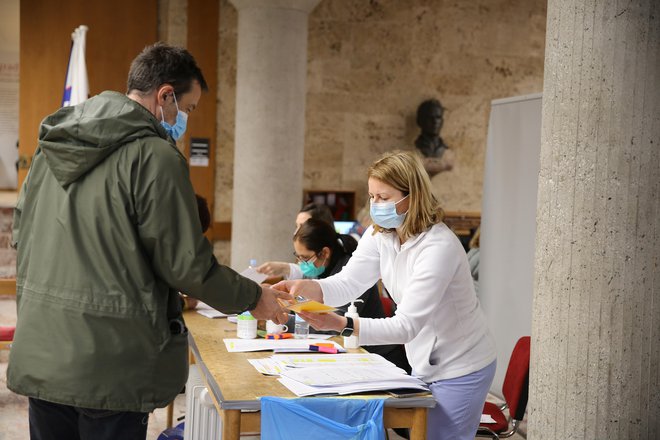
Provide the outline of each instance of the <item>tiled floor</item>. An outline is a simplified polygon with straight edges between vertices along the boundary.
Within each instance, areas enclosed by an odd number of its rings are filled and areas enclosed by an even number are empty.
[[[6,387],[6,371],[9,351],[0,351],[0,440],[29,440],[29,434],[27,412],[27,399],[10,392]],[[166,409],[159,409],[150,415],[147,440],[156,440],[160,434],[166,427]],[[0,297],[0,325],[14,325],[16,321],[15,302],[13,297]],[[180,394],[175,401],[174,412],[175,420],[185,415],[185,396]],[[401,440],[401,438],[389,429],[388,435],[390,440]],[[251,440],[258,439],[258,436],[242,436],[242,440]],[[517,435],[510,438],[514,440],[520,440],[525,437]]]

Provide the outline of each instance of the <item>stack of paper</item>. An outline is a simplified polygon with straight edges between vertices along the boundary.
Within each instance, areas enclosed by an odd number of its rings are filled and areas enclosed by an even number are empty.
[[[416,389],[423,391],[428,390],[426,384],[420,380],[408,375],[402,370],[393,366],[338,366],[290,369],[282,372],[279,381],[297,396],[306,396],[324,394],[337,394],[341,395],[362,392],[395,389],[399,388]]]
[[[265,375],[273,375],[278,376],[286,370],[296,368],[326,367],[329,366],[353,366],[357,367],[366,366],[390,366],[391,363],[379,355],[369,353],[359,354],[275,354],[269,358],[249,359],[248,361],[261,373]]]
[[[338,366],[392,366],[392,364],[380,355],[369,353],[348,353],[344,354],[323,354],[319,355],[311,354],[302,354],[296,355],[286,354],[277,354],[272,356],[271,359],[279,363],[285,367],[298,368]]]
[[[428,387],[423,381],[408,375],[402,370],[381,356],[371,353],[352,353],[348,354],[277,354],[265,359],[254,359],[248,360],[260,373],[270,375],[281,375],[279,381],[297,396],[305,396],[325,394],[332,394],[339,395],[363,392],[399,389],[428,391]]]

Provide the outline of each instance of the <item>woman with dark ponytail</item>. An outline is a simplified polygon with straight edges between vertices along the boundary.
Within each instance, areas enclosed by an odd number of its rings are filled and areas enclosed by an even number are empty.
[[[357,246],[357,241],[349,235],[338,234],[332,226],[326,222],[311,218],[298,229],[293,238],[294,254],[304,277],[311,279],[322,279],[340,272],[352,255]],[[379,317],[385,317],[377,288],[376,284],[359,297],[364,303],[355,302],[360,316]],[[341,314],[345,313],[349,304],[339,307]]]

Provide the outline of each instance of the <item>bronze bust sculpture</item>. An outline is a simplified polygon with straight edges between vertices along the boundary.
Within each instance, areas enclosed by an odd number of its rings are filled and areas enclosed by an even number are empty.
[[[421,103],[417,110],[417,125],[420,127],[421,131],[415,142],[415,146],[424,157],[423,160],[425,168],[431,177],[439,172],[452,170],[454,162],[453,154],[440,136],[440,131],[443,125],[443,119],[444,109],[438,99],[430,99]]]

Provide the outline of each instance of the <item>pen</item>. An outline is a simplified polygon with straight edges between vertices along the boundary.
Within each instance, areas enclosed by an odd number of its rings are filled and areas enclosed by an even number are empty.
[[[310,345],[309,348],[310,351],[314,351],[326,353],[335,354],[338,352],[336,348],[332,347],[314,345]]]

